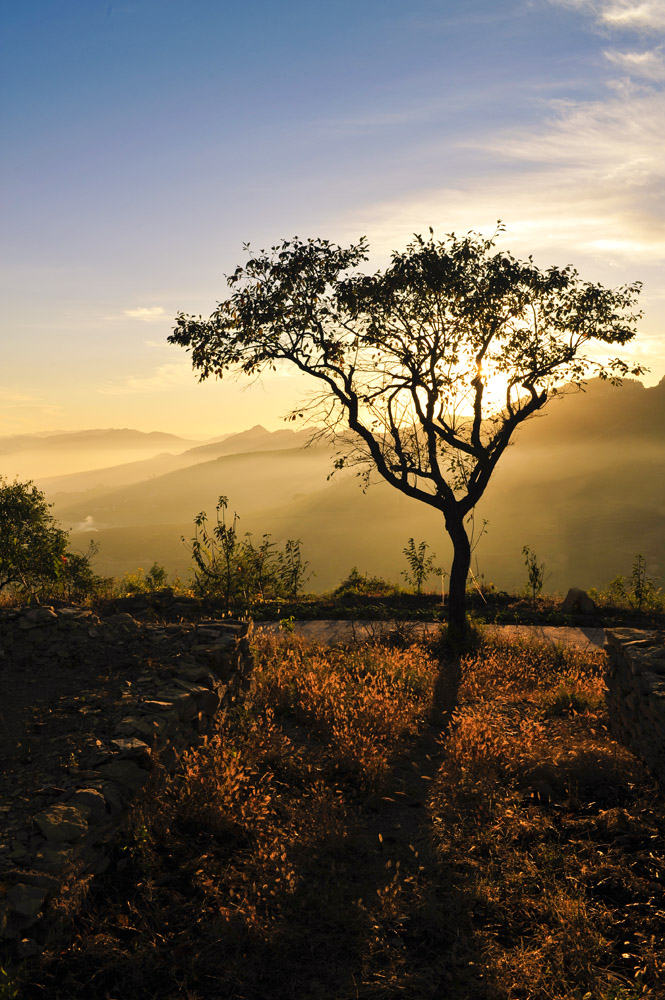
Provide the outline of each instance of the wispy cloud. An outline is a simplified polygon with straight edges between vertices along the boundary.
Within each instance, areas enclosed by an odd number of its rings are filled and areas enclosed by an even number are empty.
[[[620,52],[616,50],[608,50],[604,52],[606,59],[624,73],[657,82],[665,81],[665,59],[663,55],[663,46],[654,49],[637,52]]]
[[[665,26],[665,0],[645,0],[638,2],[631,0],[549,0],[554,4],[572,9],[576,9],[591,14],[599,25],[605,28],[629,30],[647,33],[662,31]]]
[[[160,321],[166,316],[166,312],[164,308],[160,306],[154,306],[150,307],[138,307],[131,309],[124,310],[124,315],[136,319],[147,322]]]
[[[31,403],[35,401],[35,397],[7,389],[0,388],[0,402],[27,403]]]
[[[194,381],[190,361],[174,362],[161,365],[151,374],[143,376],[130,375],[118,378],[99,387],[98,391],[104,395],[120,395],[149,393],[165,391],[175,386],[191,385]]]

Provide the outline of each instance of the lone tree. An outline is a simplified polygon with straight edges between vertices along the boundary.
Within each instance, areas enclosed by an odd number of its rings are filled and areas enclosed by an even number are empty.
[[[252,256],[226,280],[232,292],[207,319],[179,314],[169,341],[189,349],[200,380],[234,371],[254,375],[291,363],[318,381],[319,392],[296,415],[316,416],[340,435],[341,449],[335,467],[361,462],[403,493],[440,511],[453,546],[449,604],[450,635],[462,640],[468,629],[465,607],[471,552],[465,521],[485,491],[495,467],[520,424],[541,409],[562,384],[581,386],[590,375],[619,382],[622,375],[639,374],[645,369],[606,355],[606,345],[630,342],[641,313],[634,310],[641,283],[611,289],[582,280],[573,267],[541,269],[495,248],[501,225],[490,239],[475,233],[438,240],[416,236],[403,252],[395,252],[385,270],[366,276],[356,270],[369,256],[365,239],[345,249],[322,239],[293,239]]]

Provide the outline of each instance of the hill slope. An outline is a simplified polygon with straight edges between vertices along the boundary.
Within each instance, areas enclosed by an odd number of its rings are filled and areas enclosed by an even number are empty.
[[[521,428],[515,444],[503,457],[476,514],[478,527],[484,517],[490,524],[475,553],[474,568],[500,587],[517,587],[526,581],[521,548],[528,544],[546,564],[547,590],[604,583],[619,572],[629,573],[635,552],[643,552],[651,574],[662,575],[665,563],[665,381],[650,389],[629,381],[620,390],[603,383],[590,383],[588,391],[552,401],[544,412]],[[353,566],[397,580],[404,563],[402,549],[410,536],[427,539],[446,568],[451,555],[441,516],[379,482],[363,494],[353,474],[327,479],[332,459],[324,446],[226,455],[122,488],[76,498],[58,497],[56,512],[66,527],[87,524],[99,528],[100,568],[115,574],[156,559],[171,569],[186,572],[189,559],[178,539],[191,536],[192,517],[203,508],[211,515],[219,493],[228,495],[230,509],[240,512],[240,530],[269,531],[278,539],[302,537],[306,555],[318,577],[311,584],[318,589],[335,584]],[[261,440],[261,428],[252,428],[244,443]],[[205,456],[209,445],[191,451]],[[222,447],[234,447],[232,437]]]

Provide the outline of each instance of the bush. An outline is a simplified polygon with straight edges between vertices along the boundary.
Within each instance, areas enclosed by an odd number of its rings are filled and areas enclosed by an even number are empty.
[[[50,512],[44,494],[30,481],[9,483],[0,477],[0,591],[10,586],[35,597],[63,577],[66,560],[67,533],[58,526]]]
[[[665,595],[660,587],[656,586],[655,578],[646,573],[646,561],[644,556],[638,552],[635,556],[631,574],[628,578],[619,574],[600,591],[595,588],[589,588],[589,594],[596,603],[620,607],[626,607],[640,611],[661,611],[665,609]]]
[[[146,575],[141,566],[133,573],[129,572],[124,575],[121,585],[121,592],[128,595],[133,595],[147,593],[162,589],[166,585],[167,577],[167,570],[155,561]]]
[[[400,593],[399,587],[379,577],[363,574],[354,566],[348,575],[333,592],[333,597],[342,598],[351,595],[358,595],[378,597],[384,597]]]
[[[215,512],[215,522],[210,528],[206,512],[201,512],[194,519],[195,533],[189,544],[194,562],[194,590],[201,597],[222,597],[227,608],[232,604],[268,599],[284,595],[294,599],[298,597],[311,574],[307,573],[309,563],[303,559],[300,539],[288,539],[283,550],[279,552],[269,534],[263,534],[261,543],[256,545],[249,531],[241,541],[237,528],[238,516],[235,512],[232,521],[227,525],[226,516],[228,498],[220,495]]]

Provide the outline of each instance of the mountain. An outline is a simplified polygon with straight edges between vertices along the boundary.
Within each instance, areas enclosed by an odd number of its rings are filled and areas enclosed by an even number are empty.
[[[15,435],[0,437],[0,475],[10,479],[14,478],[35,480],[39,482],[47,477],[78,473],[106,466],[114,466],[139,459],[148,459],[167,450],[178,453],[193,445],[201,443],[185,437],[159,432],[146,433],[130,429],[98,429],[86,431],[46,434]]]
[[[96,449],[100,450],[119,449],[162,450],[166,448],[185,448],[195,442],[172,434],[157,432],[142,432],[128,428],[118,429],[111,428],[87,430],[75,432],[61,432],[47,435],[39,434],[0,436],[0,454],[14,454],[30,450],[46,451],[67,449]]]
[[[193,516],[203,509],[213,516],[217,496],[228,495],[230,512],[239,511],[239,531],[271,532],[276,540],[302,538],[305,555],[317,575],[310,586],[320,589],[337,583],[353,566],[397,580],[405,565],[402,551],[409,537],[428,540],[444,568],[452,556],[441,515],[380,482],[363,493],[352,471],[328,479],[333,457],[323,443],[309,448],[280,447],[307,438],[308,431],[269,432],[256,427],[220,442],[198,446],[170,459],[183,465],[161,473],[153,460],[154,477],[78,495],[60,493],[54,511],[65,527],[76,528],[71,540],[82,547],[92,535],[83,529],[96,529],[93,536],[100,542],[99,570],[117,575],[155,560],[185,576],[191,560],[179,537],[191,538]],[[643,552],[651,575],[664,575],[665,556],[665,380],[651,389],[627,380],[621,388],[591,381],[585,393],[562,394],[519,430],[516,441],[502,457],[476,515],[477,534],[484,518],[490,522],[474,553],[473,569],[501,588],[523,586],[526,576],[521,548],[528,544],[546,566],[546,589],[564,591],[570,586],[602,585],[618,573],[629,573],[636,552]]]
[[[96,491],[133,484],[226,455],[260,451],[282,450],[308,445],[312,435],[312,429],[297,431],[289,429],[270,432],[259,424],[247,431],[226,435],[176,454],[161,454],[140,460],[58,476],[40,477],[37,481],[38,486],[50,495]]]

